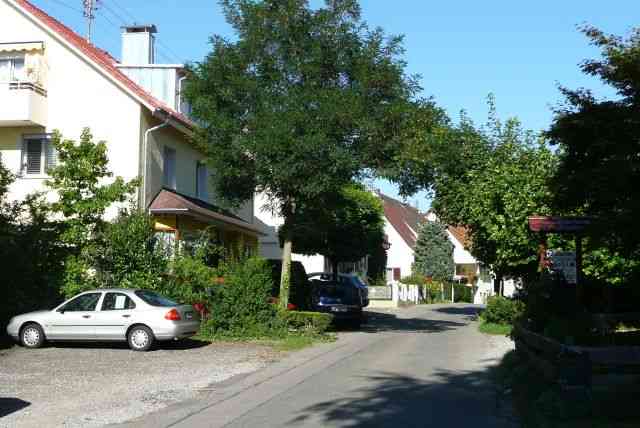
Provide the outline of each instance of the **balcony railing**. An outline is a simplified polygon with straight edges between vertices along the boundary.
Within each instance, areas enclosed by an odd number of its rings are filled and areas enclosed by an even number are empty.
[[[47,91],[43,87],[38,84],[33,82],[19,81],[14,81],[12,82],[8,82],[8,86],[9,90],[30,90],[35,92],[45,97],[47,96]]]
[[[33,126],[39,126],[46,127],[47,123],[48,108],[47,103],[47,91],[41,86],[35,82],[21,81],[11,81],[9,82],[0,83],[0,127]]]

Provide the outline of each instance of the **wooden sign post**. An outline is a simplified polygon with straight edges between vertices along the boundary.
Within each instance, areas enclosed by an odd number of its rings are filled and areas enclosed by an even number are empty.
[[[547,234],[551,233],[560,234],[570,234],[575,235],[575,246],[576,252],[575,256],[576,274],[576,297],[578,302],[583,302],[584,290],[582,267],[583,255],[582,237],[584,229],[591,224],[592,219],[585,217],[564,217],[542,216],[534,216],[528,218],[528,224],[531,231],[540,233],[539,258],[539,268],[542,273],[550,264],[547,255]]]

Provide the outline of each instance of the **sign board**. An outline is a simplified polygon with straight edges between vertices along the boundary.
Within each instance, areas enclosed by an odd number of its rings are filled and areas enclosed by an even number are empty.
[[[584,230],[587,226],[591,224],[591,219],[584,217],[528,217],[529,230],[536,232],[563,233],[575,233]]]
[[[568,283],[573,284],[577,284],[576,253],[571,251],[549,251],[548,256],[551,263],[551,269],[554,271],[562,274]]]

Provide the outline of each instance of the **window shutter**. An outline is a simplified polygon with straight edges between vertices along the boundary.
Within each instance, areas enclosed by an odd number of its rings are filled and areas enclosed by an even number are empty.
[[[53,144],[50,140],[44,140],[43,143],[45,146],[45,154],[46,172],[48,172],[52,169],[56,167],[58,162],[58,154],[57,150]]]
[[[42,148],[43,142],[39,139],[29,139],[25,141],[26,151],[26,161],[25,159],[26,173],[29,174],[41,174],[42,160]]]
[[[207,168],[204,163],[198,162],[196,169],[196,194],[197,198],[204,201],[208,201],[207,180]]]
[[[163,185],[166,187],[171,189],[176,190],[176,152],[174,149],[165,146],[164,149],[163,170],[164,168]]]

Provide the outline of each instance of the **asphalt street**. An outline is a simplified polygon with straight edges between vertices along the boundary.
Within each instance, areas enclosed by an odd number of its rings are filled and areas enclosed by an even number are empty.
[[[195,399],[172,406],[124,425],[129,428],[150,427],[396,427],[506,427],[515,426],[503,397],[489,379],[488,372],[512,346],[507,338],[480,334],[474,319],[478,308],[471,304],[420,306],[383,312],[372,312],[370,321],[361,331],[340,333],[338,342],[318,346],[296,353],[264,369],[245,377],[236,377],[225,383],[212,385]]]

